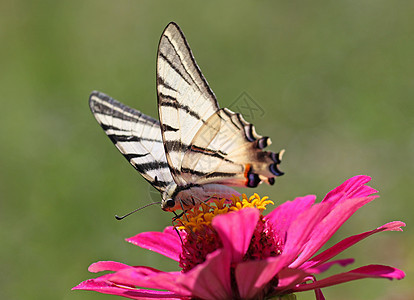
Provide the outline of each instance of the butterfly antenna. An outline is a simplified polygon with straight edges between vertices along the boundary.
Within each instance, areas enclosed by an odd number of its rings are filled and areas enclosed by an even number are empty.
[[[122,216],[115,215],[115,217],[117,220],[121,220],[132,214],[145,208],[149,206],[157,204],[161,204],[161,202],[153,202],[138,208]]]

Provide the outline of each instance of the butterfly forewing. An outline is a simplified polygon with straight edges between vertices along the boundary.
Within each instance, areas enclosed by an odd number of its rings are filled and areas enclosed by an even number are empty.
[[[173,181],[166,159],[164,150],[164,146],[158,121],[136,110],[126,106],[121,103],[102,93],[98,92],[92,92],[89,102],[91,110],[99,124],[118,149],[131,164],[148,181],[158,190],[163,191],[167,185]]]
[[[189,146],[195,134],[207,119],[218,110],[218,105],[214,94],[207,83],[196,63],[188,44],[178,26],[171,22],[164,31],[160,40],[157,59],[157,88],[159,112],[162,132],[165,145],[167,160],[171,168],[173,178],[179,184],[186,184],[181,175],[182,160],[185,152]]]

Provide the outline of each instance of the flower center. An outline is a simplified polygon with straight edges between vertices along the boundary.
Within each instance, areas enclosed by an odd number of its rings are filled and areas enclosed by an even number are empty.
[[[213,200],[207,204],[203,204],[189,211],[179,219],[176,220],[176,228],[186,233],[183,242],[183,250],[180,259],[180,266],[184,272],[188,271],[197,265],[204,262],[208,254],[222,247],[222,242],[212,225],[212,221],[215,216],[246,208],[256,208],[263,212],[268,204],[275,204],[266,197],[261,198],[256,194],[248,198],[244,193],[240,198],[234,196],[230,199]],[[261,259],[272,256],[276,256],[281,253],[283,246],[281,240],[273,230],[271,224],[261,215],[260,215],[248,249],[243,258],[243,261]]]

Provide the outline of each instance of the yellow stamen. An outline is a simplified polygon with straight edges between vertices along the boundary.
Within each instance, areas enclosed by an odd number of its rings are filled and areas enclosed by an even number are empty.
[[[186,215],[176,220],[177,224],[177,229],[187,231],[188,233],[193,232],[201,231],[211,227],[211,222],[215,216],[228,213],[233,211],[237,211],[244,208],[256,208],[263,212],[268,204],[275,204],[266,196],[262,198],[256,193],[248,198],[244,193],[241,197],[232,196],[228,201],[224,198],[220,199],[214,199],[209,201],[208,205],[204,203],[186,212]]]

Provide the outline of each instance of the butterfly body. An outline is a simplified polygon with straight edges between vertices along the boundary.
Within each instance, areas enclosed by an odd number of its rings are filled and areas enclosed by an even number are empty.
[[[184,186],[180,186],[173,182],[172,182],[161,195],[162,199],[161,202],[161,206],[162,210],[167,211],[174,211],[178,209],[186,210],[191,208],[210,199],[217,198],[229,198],[233,195],[238,196],[241,194],[233,189],[229,187],[217,184],[209,184],[203,185],[191,184]]]
[[[175,23],[170,23],[163,32],[158,48],[157,63],[157,89],[159,116],[159,121],[123,104],[100,92],[92,92],[89,102],[92,113],[105,132],[118,149],[137,171],[155,188],[162,194],[161,208],[166,211],[186,210],[212,198],[228,198],[232,195],[240,194],[229,186],[255,187],[263,181],[273,185],[275,177],[283,174],[278,168],[283,152],[277,153],[261,150],[272,143],[270,139],[257,134],[253,125],[245,121],[241,115],[225,108],[219,108],[216,98],[196,63],[189,46],[182,32]]]

